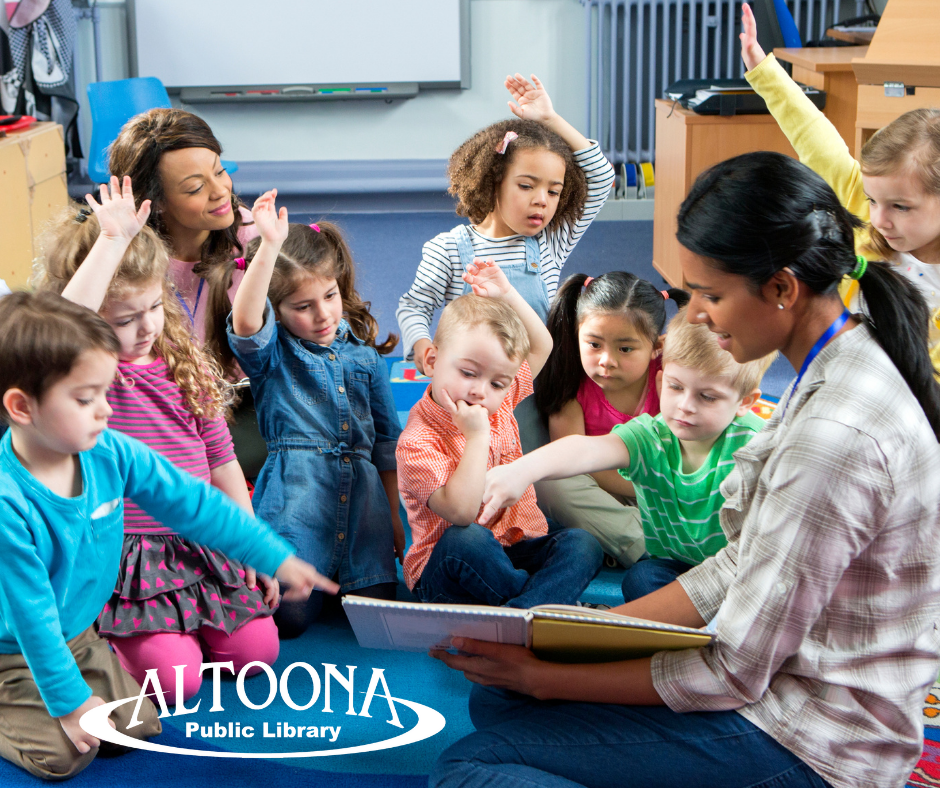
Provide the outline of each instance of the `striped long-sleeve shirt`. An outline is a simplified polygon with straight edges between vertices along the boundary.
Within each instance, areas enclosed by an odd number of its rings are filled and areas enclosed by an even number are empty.
[[[430,328],[434,311],[460,296],[464,290],[463,271],[454,231],[448,231],[433,238],[424,245],[421,260],[413,284],[401,298],[396,314],[402,334],[405,359],[411,358],[414,344],[420,339],[431,339]],[[540,251],[540,274],[546,286],[549,299],[553,297],[557,289],[562,267],[575,246],[603,206],[614,180],[614,170],[594,141],[590,147],[574,153],[575,160],[587,177],[588,193],[582,216],[575,224],[565,223],[551,230],[543,230],[536,236]],[[521,234],[495,239],[483,235],[470,225],[468,229],[476,257],[492,259],[498,264],[525,262],[525,239]]]
[[[223,418],[208,420],[194,416],[188,409],[182,392],[174,380],[164,360],[159,358],[148,365],[119,364],[119,373],[108,393],[108,401],[114,411],[108,426],[135,438],[165,457],[177,467],[204,481],[209,482],[211,470],[235,459],[230,433]],[[162,524],[154,520],[129,499],[125,499],[125,532],[141,534],[173,534],[172,524]]]

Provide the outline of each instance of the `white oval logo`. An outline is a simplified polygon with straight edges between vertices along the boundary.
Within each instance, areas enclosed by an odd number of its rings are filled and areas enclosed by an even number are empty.
[[[271,759],[331,756],[370,752],[394,748],[421,741],[437,734],[445,727],[446,721],[442,714],[431,708],[415,702],[397,698],[389,698],[390,702],[403,704],[417,715],[417,721],[413,728],[406,732],[384,741],[337,749],[282,753],[262,752],[253,753],[208,751],[162,745],[144,740],[135,739],[111,727],[107,718],[113,710],[124,704],[138,701],[137,696],[107,703],[85,713],[80,720],[80,725],[85,731],[102,740],[132,748],[170,754],[210,757],[237,758],[264,758]]]

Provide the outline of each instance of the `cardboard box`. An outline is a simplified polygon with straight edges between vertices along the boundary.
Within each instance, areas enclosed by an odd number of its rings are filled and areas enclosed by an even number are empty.
[[[39,253],[38,240],[49,220],[68,204],[65,170],[65,152],[62,127],[49,121],[33,124],[30,129],[0,138],[0,277],[12,288],[25,287],[28,282],[34,257]]]

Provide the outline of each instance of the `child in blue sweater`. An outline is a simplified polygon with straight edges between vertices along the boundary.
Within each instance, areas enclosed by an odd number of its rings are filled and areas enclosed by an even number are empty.
[[[111,410],[104,397],[115,375],[119,343],[111,328],[95,313],[53,294],[18,292],[0,299],[0,416],[11,427],[0,441],[0,555],[4,555],[4,570],[0,575],[0,755],[43,779],[63,779],[77,774],[96,756],[100,742],[78,724],[84,713],[107,702],[140,694],[139,688],[92,626],[113,591],[123,540],[123,500],[126,495],[157,520],[172,524],[185,536],[217,548],[290,586],[284,598],[303,599],[315,588],[335,592],[338,586],[292,555],[293,548],[219,492],[181,470],[134,439],[106,429]],[[148,738],[161,732],[156,710],[150,703],[141,707],[141,724],[126,730],[133,712],[133,703],[113,710],[118,729],[136,738]]]

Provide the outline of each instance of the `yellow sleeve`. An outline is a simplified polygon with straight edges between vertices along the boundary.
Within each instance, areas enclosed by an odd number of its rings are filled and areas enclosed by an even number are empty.
[[[745,76],[756,92],[764,98],[771,113],[797,153],[801,161],[826,180],[836,193],[843,205],[860,218],[867,221],[869,216],[868,203],[863,190],[860,167],[836,129],[787,74],[772,54]]]
[[[772,53],[752,70],[745,74],[746,79],[767,104],[769,110],[788,139],[802,162],[823,178],[835,192],[840,201],[848,210],[867,223],[869,219],[869,204],[863,189],[860,166],[833,125],[809,99],[783,69]],[[867,226],[856,232],[856,251],[870,257],[873,253],[868,248],[869,235]],[[854,295],[853,289],[846,280],[839,289],[843,299],[848,304]]]

